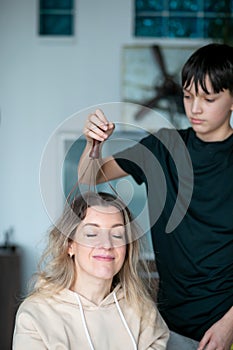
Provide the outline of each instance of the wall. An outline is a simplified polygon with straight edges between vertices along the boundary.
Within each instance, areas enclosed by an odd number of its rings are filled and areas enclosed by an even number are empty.
[[[14,227],[14,233],[12,241],[21,247],[23,259],[23,289],[25,290],[27,281],[36,268],[36,264],[43,244],[41,240],[50,224],[49,218],[43,205],[40,192],[39,175],[41,158],[45,147],[53,131],[70,116],[78,111],[94,105],[121,100],[120,82],[121,70],[121,49],[122,45],[141,41],[132,37],[133,0],[109,0],[92,1],[88,0],[78,0],[76,8],[76,34],[74,38],[42,38],[37,35],[37,0],[0,0],[0,43],[1,47],[0,70],[0,103],[1,113],[0,136],[0,162],[1,166],[0,177],[0,244],[3,240],[3,232],[10,227]],[[47,172],[48,187],[53,186],[56,193],[56,172]],[[79,126],[81,131],[86,114],[81,114]],[[52,154],[49,162],[57,162]]]

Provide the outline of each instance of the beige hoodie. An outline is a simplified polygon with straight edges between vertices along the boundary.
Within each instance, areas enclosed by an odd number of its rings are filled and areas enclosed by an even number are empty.
[[[151,320],[153,321],[150,325],[146,324],[145,320],[139,318],[131,307],[127,305],[121,288],[118,286],[98,305],[95,304],[74,292],[66,289],[50,298],[39,296],[28,297],[20,306],[16,316],[16,321],[13,340],[13,350],[23,350],[27,349],[34,350],[92,350],[141,350],[152,349],[161,350],[166,349],[166,344],[169,336],[169,332],[167,327],[156,308],[151,310]]]

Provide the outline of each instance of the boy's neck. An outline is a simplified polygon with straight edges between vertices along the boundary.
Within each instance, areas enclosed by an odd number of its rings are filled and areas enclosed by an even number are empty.
[[[209,134],[205,134],[199,133],[194,131],[196,135],[196,137],[205,142],[220,142],[225,140],[230,137],[233,133],[233,128],[229,127],[229,129],[227,130],[216,133]]]

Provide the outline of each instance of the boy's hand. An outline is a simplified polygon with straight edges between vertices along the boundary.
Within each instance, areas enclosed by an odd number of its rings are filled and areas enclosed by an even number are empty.
[[[230,350],[233,343],[233,320],[230,316],[230,313],[227,313],[218,321],[209,328],[204,335],[199,344],[199,346],[197,350]]]
[[[95,112],[89,115],[86,122],[84,126],[83,132],[88,142],[92,142],[93,139],[97,140],[102,142],[103,141],[107,140],[108,138],[112,133],[115,127],[115,125],[107,120],[107,119],[102,110],[98,109]]]

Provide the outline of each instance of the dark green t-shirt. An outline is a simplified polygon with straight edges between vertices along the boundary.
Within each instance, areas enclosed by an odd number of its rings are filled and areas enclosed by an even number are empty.
[[[160,279],[160,284],[158,298],[158,307],[170,329],[199,341],[206,330],[226,313],[233,304],[233,136],[221,142],[204,142],[197,138],[192,128],[186,130],[179,130],[163,129],[154,135],[150,135],[133,147],[114,155],[117,162],[124,171],[133,176],[137,183],[145,183],[147,187],[152,240]]]

